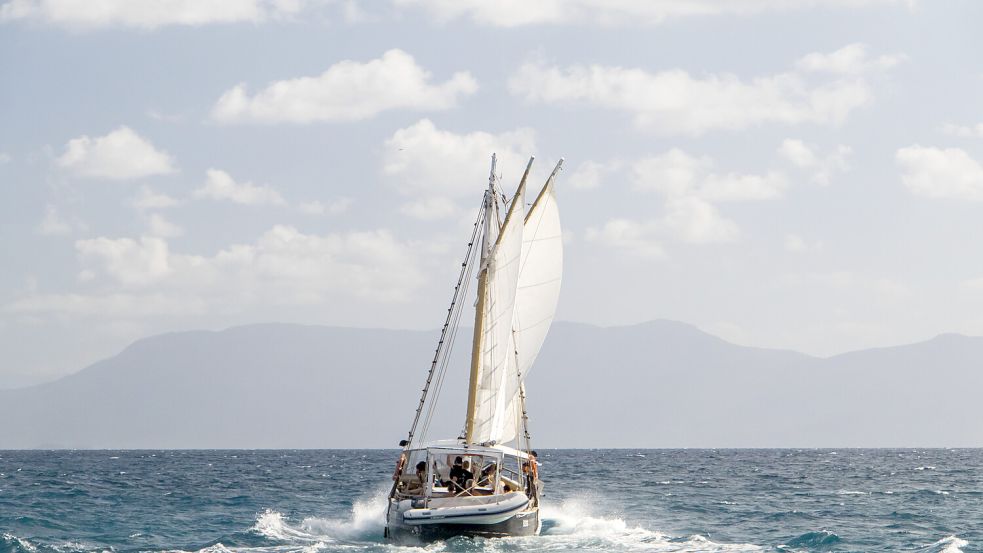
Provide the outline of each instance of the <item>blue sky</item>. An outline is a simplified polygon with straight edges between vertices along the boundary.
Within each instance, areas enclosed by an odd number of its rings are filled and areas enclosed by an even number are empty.
[[[540,180],[561,155],[567,159],[558,190],[566,235],[566,273],[558,318],[604,325],[668,318],[688,322],[737,343],[827,355],[858,348],[922,340],[947,331],[983,335],[983,216],[983,47],[977,28],[983,12],[978,3],[871,0],[624,1],[558,0],[533,4],[405,0],[372,3],[240,0],[88,3],[75,0],[13,0],[0,7],[0,387],[54,379],[116,352],[137,338],[161,332],[273,321],[377,327],[436,328],[441,322],[493,150],[500,154],[503,183],[512,188],[531,154]]]

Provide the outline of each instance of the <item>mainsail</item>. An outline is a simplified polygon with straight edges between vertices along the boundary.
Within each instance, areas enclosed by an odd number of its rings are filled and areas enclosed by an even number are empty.
[[[532,160],[530,160],[494,245],[482,261],[476,310],[469,405],[465,436],[468,443],[506,443],[515,439],[519,432],[522,412],[520,397],[522,381],[539,352],[555,313],[562,271],[562,238],[552,182],[561,165],[556,167],[528,213],[524,213],[524,190]]]

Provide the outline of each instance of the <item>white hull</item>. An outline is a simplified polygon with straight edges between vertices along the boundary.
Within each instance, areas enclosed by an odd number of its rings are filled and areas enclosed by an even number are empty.
[[[402,519],[403,524],[410,526],[438,524],[481,525],[493,525],[502,523],[528,508],[529,500],[523,492],[514,492],[497,496],[466,498],[453,498],[432,500],[430,506],[413,508],[414,500],[403,500],[398,503],[394,514]]]

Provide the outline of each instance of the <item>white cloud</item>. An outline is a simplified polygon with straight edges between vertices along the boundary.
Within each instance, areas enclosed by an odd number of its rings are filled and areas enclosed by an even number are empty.
[[[852,153],[852,149],[844,145],[838,145],[835,150],[824,156],[819,155],[814,148],[797,139],[785,139],[779,148],[778,153],[795,166],[812,172],[811,180],[822,185],[828,185],[832,176],[836,173],[842,173],[849,169],[848,159]]]
[[[852,111],[869,103],[873,97],[871,87],[861,74],[836,74],[826,78],[825,82],[814,83],[818,76],[810,72],[793,71],[745,80],[733,74],[711,74],[695,77],[680,69],[651,72],[643,69],[595,65],[576,65],[563,68],[538,62],[531,62],[522,65],[508,80],[511,93],[529,103],[586,105],[631,113],[636,127],[664,134],[699,135],[711,130],[739,130],[767,123],[837,125],[845,121]],[[866,61],[865,55],[854,64],[867,70],[883,65],[877,61]]]
[[[436,85],[430,84],[432,75],[417,64],[412,56],[398,49],[386,51],[381,58],[363,63],[349,60],[338,62],[320,75],[273,82],[252,97],[248,94],[245,85],[240,84],[225,92],[218,100],[212,111],[212,118],[221,122],[298,123],[354,121],[370,118],[381,112],[394,109],[445,110],[456,106],[459,97],[474,93],[478,87],[474,78],[467,72],[455,73],[448,81]]]
[[[404,204],[399,208],[400,212],[411,217],[423,220],[435,220],[452,218],[460,215],[460,208],[456,203],[445,197],[430,197],[409,202]]]
[[[165,194],[161,194],[154,191],[149,187],[145,185],[141,186],[139,194],[130,201],[130,205],[138,210],[163,209],[173,207],[179,204],[177,200]]]
[[[808,247],[805,241],[801,236],[794,234],[787,234],[784,239],[784,246],[787,251],[794,253],[800,253],[806,251]]]
[[[685,242],[706,244],[732,242],[739,238],[740,232],[736,223],[723,217],[714,205],[697,197],[691,196],[671,199],[667,202],[664,224],[675,236]]]
[[[115,319],[160,316],[186,316],[207,313],[205,298],[193,298],[157,293],[110,292],[105,294],[93,295],[73,293],[65,294],[32,294],[15,300],[3,308],[7,312],[25,314],[49,314],[80,316],[99,315]]]
[[[773,199],[781,196],[786,186],[785,178],[781,173],[771,172],[763,175],[730,173],[718,174],[711,172],[714,163],[708,156],[694,157],[679,149],[674,148],[665,153],[638,160],[632,166],[632,181],[637,189],[655,190],[669,198],[694,197],[707,201],[740,201]]]
[[[405,194],[423,193],[428,196],[441,195],[456,197],[467,195],[474,197],[476,204],[480,199],[480,191],[487,187],[491,153],[497,153],[499,170],[507,180],[509,173],[515,176],[513,180],[517,183],[529,157],[535,153],[535,132],[527,128],[496,134],[479,131],[463,134],[437,129],[430,120],[424,119],[407,128],[398,130],[386,142],[382,170],[385,175],[398,178],[398,192]]]
[[[268,186],[259,186],[249,182],[238,183],[226,172],[216,169],[208,169],[206,173],[206,180],[204,185],[192,194],[197,198],[207,198],[215,200],[226,200],[245,205],[283,205],[287,203],[278,192]]]
[[[4,152],[0,152],[0,165],[6,164],[10,162],[12,158],[8,153]]]
[[[48,236],[65,235],[72,233],[72,226],[60,216],[56,207],[50,204],[45,207],[45,214],[37,229],[40,234]]]
[[[106,135],[92,138],[86,135],[70,140],[66,145],[64,154],[55,161],[58,165],[78,176],[85,177],[124,180],[171,173],[175,171],[172,158],[165,152],[156,149],[153,145],[126,126],[122,126]]]
[[[882,55],[875,58],[869,58],[866,44],[854,43],[830,53],[810,53],[796,62],[796,66],[800,71],[815,72],[823,72],[852,75],[858,75],[869,72],[887,70],[906,60],[904,55]]]
[[[421,246],[396,240],[387,230],[327,234],[323,236],[303,233],[292,227],[276,225],[251,244],[234,244],[209,257],[171,252],[166,240],[160,237],[145,236],[138,239],[105,237],[76,241],[76,249],[85,269],[111,293],[150,294],[164,294],[198,301],[221,310],[234,311],[249,305],[301,304],[326,300],[330,297],[357,297],[374,301],[406,301],[425,281],[417,252]]]
[[[182,236],[184,232],[183,228],[169,221],[161,215],[155,213],[150,216],[148,220],[148,231],[150,235],[164,238]]]
[[[983,166],[962,149],[954,148],[945,149],[913,145],[896,151],[896,160],[902,170],[902,181],[913,194],[933,198],[941,198],[983,201]]]
[[[608,175],[622,168],[622,163],[618,162],[601,163],[589,160],[581,163],[565,180],[570,187],[577,189],[588,189],[595,188],[601,185],[604,178]]]
[[[585,237],[587,241],[622,251],[630,255],[642,257],[660,257],[664,255],[664,251],[659,241],[660,223],[653,221],[646,221],[640,222],[627,219],[618,218],[607,221],[602,227],[588,227]]]
[[[297,3],[269,0],[161,0],[145,1],[123,0],[100,0],[96,2],[88,0],[13,0],[0,6],[0,22],[18,20],[34,20],[61,26],[77,28],[100,28],[116,26],[150,29],[170,25],[183,25],[196,26],[210,24],[249,22],[255,23],[270,19],[291,15],[300,7]]]
[[[778,152],[790,162],[796,166],[806,168],[813,167],[819,164],[819,160],[811,148],[805,145],[801,140],[793,139],[785,139],[779,148]]]
[[[908,0],[689,0],[552,0],[533,2],[514,0],[491,2],[480,0],[395,0],[396,5],[421,7],[441,21],[467,17],[481,24],[505,27],[544,24],[581,24],[611,26],[616,25],[658,25],[669,19],[704,16],[747,15],[767,11],[783,11],[821,6],[842,7],[858,7],[873,4],[903,3]]]
[[[965,138],[974,138],[983,137],[983,123],[979,123],[975,125],[958,125],[949,123],[943,126],[942,129],[944,133],[954,136]]]
[[[123,285],[134,286],[148,285],[157,282],[171,272],[170,254],[167,242],[163,238],[145,236],[137,240],[126,238],[112,239],[103,237],[76,241],[75,247],[84,262],[95,262],[103,272]]]
[[[842,292],[865,295],[886,303],[896,303],[911,296],[911,289],[902,282],[889,278],[860,274],[848,271],[833,271],[829,272],[799,273],[782,275],[779,280],[795,285],[820,286]]]
[[[354,199],[347,197],[342,197],[333,200],[327,203],[323,203],[318,201],[303,202],[297,205],[297,209],[306,214],[311,215],[322,215],[326,214],[333,215],[339,215],[346,212],[354,204]]]

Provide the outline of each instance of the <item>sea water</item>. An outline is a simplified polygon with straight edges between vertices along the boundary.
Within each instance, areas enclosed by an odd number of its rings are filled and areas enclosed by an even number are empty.
[[[983,552],[983,450],[542,450],[540,474],[545,483],[542,536],[499,539],[458,538],[417,548],[392,546],[383,539],[385,496],[398,451],[394,450],[129,451],[0,451],[0,553],[183,551],[208,553],[245,552],[518,552],[623,551],[627,552],[738,551],[904,551],[962,553]]]

